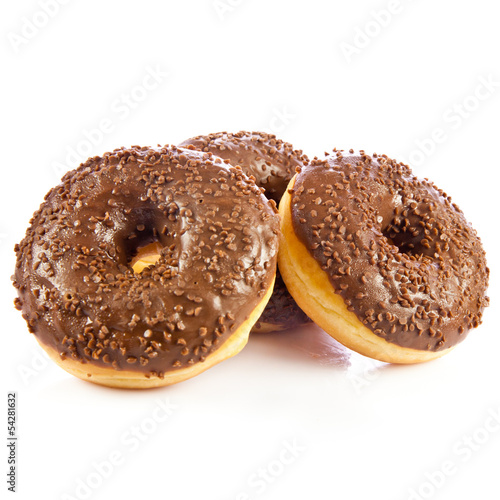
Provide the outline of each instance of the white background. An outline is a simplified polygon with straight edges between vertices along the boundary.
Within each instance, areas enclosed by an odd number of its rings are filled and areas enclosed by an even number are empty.
[[[234,500],[253,499],[440,499],[499,498],[500,424],[493,421],[500,411],[500,339],[495,317],[499,295],[498,185],[500,113],[499,12],[495,1],[459,2],[455,0],[300,1],[246,0],[153,1],[47,0],[46,15],[39,1],[2,2],[1,22],[1,229],[2,398],[10,389],[18,392],[18,496],[22,499],[114,498]],[[481,326],[456,350],[441,360],[418,366],[388,366],[349,352],[316,327],[273,335],[254,335],[242,353],[196,378],[169,388],[140,392],[107,389],[77,380],[46,360],[12,304],[15,292],[9,281],[14,267],[13,245],[22,238],[32,213],[63,173],[85,158],[120,146],[174,143],[201,133],[239,129],[272,131],[313,157],[333,148],[361,148],[411,162],[417,175],[428,177],[457,201],[482,238],[492,273],[489,293],[492,303]],[[157,401],[177,406],[166,419]],[[6,464],[7,449],[2,445],[1,464]]]

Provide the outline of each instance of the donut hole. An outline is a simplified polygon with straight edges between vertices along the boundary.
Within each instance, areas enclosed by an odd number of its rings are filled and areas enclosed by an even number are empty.
[[[411,256],[417,257],[425,255],[430,256],[434,254],[429,240],[425,238],[422,229],[416,224],[412,224],[409,219],[396,216],[392,220],[388,226],[382,229],[382,233],[388,242],[398,248],[399,252]]]
[[[122,236],[121,242],[122,256],[124,252],[126,264],[137,274],[142,272],[145,268],[155,265],[160,257],[163,246],[160,235],[156,227],[153,214],[143,213],[134,215],[142,215],[134,220],[124,231],[125,237]]]
[[[133,268],[134,273],[138,274],[148,267],[155,265],[159,259],[161,255],[162,246],[158,240],[153,242],[137,248],[136,253],[131,259],[129,265]]]
[[[382,230],[382,233],[389,244],[397,247],[400,253],[413,254],[414,248],[411,244],[406,241],[406,239],[399,234],[394,232],[393,228],[389,226],[389,227]]]
[[[115,217],[120,220],[120,229],[113,234],[113,243],[117,254],[113,257],[119,265],[127,267],[138,275],[145,269],[156,264],[160,258],[164,247],[171,245],[172,236],[171,226],[175,223],[176,214],[173,208],[169,210],[168,215],[154,207],[146,206],[139,206],[124,212],[118,211]]]

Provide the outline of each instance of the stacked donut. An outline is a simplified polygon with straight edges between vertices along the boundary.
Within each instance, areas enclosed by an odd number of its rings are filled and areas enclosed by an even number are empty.
[[[417,180],[406,165],[381,156],[335,150],[323,160],[309,158],[273,135],[245,132],[221,133],[191,138],[177,146],[123,148],[89,160],[64,176],[60,185],[50,191],[32,219],[23,241],[16,247],[17,261],[13,280],[18,292],[16,307],[21,310],[31,332],[56,363],[75,376],[102,385],[129,388],[146,388],[172,384],[189,378],[238,353],[247,342],[250,331],[267,332],[295,327],[313,321],[349,348],[376,359],[397,363],[416,363],[444,355],[465,338],[469,330],[479,325],[488,300],[486,294],[489,273],[479,237],[450,198],[428,181]]]

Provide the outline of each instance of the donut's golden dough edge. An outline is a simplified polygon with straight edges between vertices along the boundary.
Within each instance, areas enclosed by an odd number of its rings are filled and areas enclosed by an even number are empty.
[[[52,360],[67,372],[83,380],[108,387],[128,389],[146,389],[172,385],[193,377],[221,362],[239,353],[247,343],[250,331],[261,315],[273,292],[274,283],[273,279],[265,295],[245,322],[241,324],[232,336],[214,352],[208,356],[204,362],[199,362],[189,367],[176,370],[169,373],[165,373],[163,379],[156,376],[146,377],[144,373],[120,370],[95,366],[90,363],[84,363],[68,358],[62,359],[54,349],[39,342],[41,346],[47,353]]]
[[[353,312],[348,310],[341,296],[335,292],[329,280],[327,273],[322,270],[320,266],[294,232],[291,217],[291,196],[288,191],[293,189],[296,175],[290,182],[287,190],[281,200],[279,207],[281,218],[281,229],[283,237],[280,247],[278,258],[279,268],[287,288],[301,309],[319,326],[334,338],[345,346],[361,354],[384,362],[406,364],[420,363],[436,359],[451,351],[454,347],[439,351],[423,351],[399,346],[388,342],[375,334],[364,325]]]

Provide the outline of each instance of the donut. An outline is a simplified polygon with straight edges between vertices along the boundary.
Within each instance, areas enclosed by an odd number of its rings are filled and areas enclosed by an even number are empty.
[[[241,131],[237,133],[222,132],[199,136],[183,141],[178,147],[209,152],[227,161],[233,165],[239,165],[246,174],[254,177],[258,186],[264,189],[264,195],[278,204],[297,168],[302,168],[309,160],[301,150],[294,150],[292,145],[279,139],[274,135],[261,132]],[[298,306],[288,291],[278,271],[276,277],[273,294],[263,314],[252,330],[254,332],[269,332],[287,329],[310,323],[309,319]]]
[[[444,192],[428,181],[416,178],[409,167],[384,156],[334,150],[325,160],[315,159],[294,176],[280,204],[284,240],[280,248],[279,265],[285,283],[300,307],[324,330],[347,347],[372,358],[391,363],[417,363],[440,357],[466,338],[469,331],[481,323],[483,310],[488,304],[487,291],[489,272],[480,239],[461,211]]]
[[[74,376],[102,385],[126,388],[145,388],[169,385],[192,377],[240,351],[246,343],[250,329],[260,316],[272,292],[279,244],[279,216],[252,180],[239,169],[226,164],[210,154],[183,150],[171,146],[155,149],[135,146],[92,158],[64,176],[60,185],[50,191],[30,222],[25,238],[15,248],[17,259],[13,280],[18,293],[15,306],[21,310],[29,329],[54,361]],[[160,255],[149,265],[134,269],[132,263],[140,249],[156,245]]]

